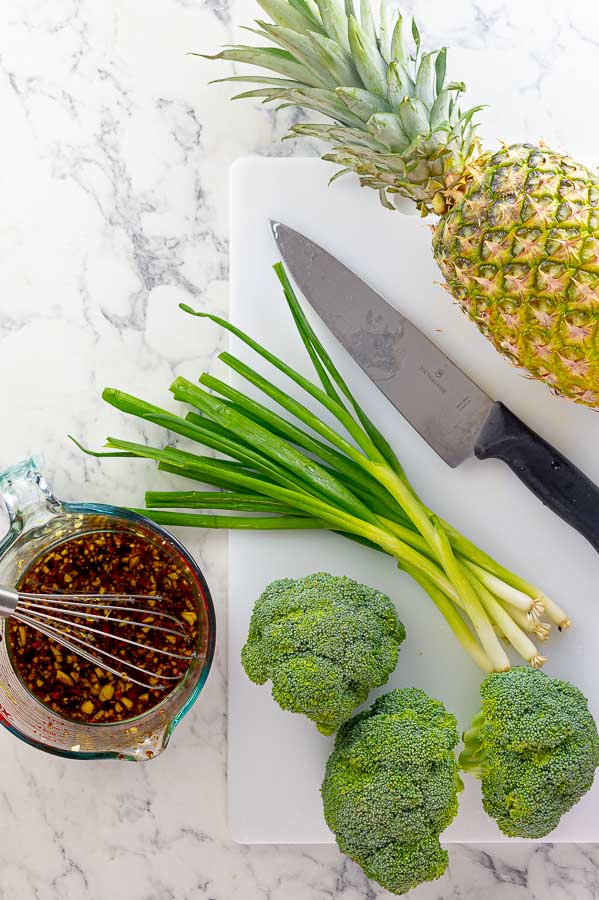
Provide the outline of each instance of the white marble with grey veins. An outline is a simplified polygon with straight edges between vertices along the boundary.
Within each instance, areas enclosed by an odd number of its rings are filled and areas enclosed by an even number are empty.
[[[207,81],[230,70],[186,55],[189,50],[210,50],[231,39],[258,9],[248,0],[5,0],[0,9],[0,366],[3,421],[0,466],[41,450],[57,493],[63,497],[141,503],[143,485],[169,482],[144,463],[83,458],[65,437],[69,431],[95,446],[109,433],[138,437],[151,431],[119,417],[99,400],[102,387],[111,383],[161,403],[172,377],[211,368],[223,340],[213,328],[191,323],[176,308],[181,299],[223,314],[227,308],[227,174],[230,163],[244,153],[309,155],[315,146],[277,143],[290,119],[252,103],[228,104],[228,86],[207,87]],[[163,756],[146,765],[63,761],[36,751],[0,732],[0,900],[353,900],[383,897],[333,846],[237,847],[228,835],[225,811],[225,648],[221,642],[208,686]],[[543,139],[557,148],[567,148],[593,167],[599,160],[596,101],[599,13],[593,0],[456,0],[452,3],[405,2],[406,9],[417,13],[427,42],[452,46],[450,73],[467,81],[471,100],[493,105],[481,116],[486,139]],[[588,900],[599,897],[599,850],[589,845],[452,846],[448,874],[412,894],[422,900]],[[226,537],[207,533],[184,536],[202,564],[214,594],[223,636],[226,598]]]

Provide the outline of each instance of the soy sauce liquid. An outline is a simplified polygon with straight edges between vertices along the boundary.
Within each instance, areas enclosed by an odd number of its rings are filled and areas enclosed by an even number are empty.
[[[178,686],[190,663],[157,653],[153,648],[159,647],[190,656],[198,642],[199,626],[196,595],[189,572],[167,547],[126,531],[100,531],[82,534],[59,543],[36,558],[25,571],[18,585],[19,591],[35,593],[111,593],[157,595],[162,599],[141,602],[148,609],[157,608],[175,617],[184,628],[184,635],[178,636],[151,631],[143,632],[129,625],[81,618],[79,622],[147,644],[148,648],[140,649],[102,635],[93,635],[93,642],[124,661],[140,666],[158,675],[176,676],[167,689],[159,690],[145,688],[94,665],[28,625],[9,619],[5,630],[13,668],[27,689],[41,702],[64,718],[89,724],[108,724],[136,717],[157,706]],[[165,625],[164,619],[116,613],[120,618]],[[142,681],[151,680],[137,673]]]

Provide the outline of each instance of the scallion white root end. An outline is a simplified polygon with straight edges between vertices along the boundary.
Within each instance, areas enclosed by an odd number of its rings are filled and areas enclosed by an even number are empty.
[[[551,624],[531,617],[520,610],[510,607],[509,613],[515,622],[525,631],[534,635],[543,642],[547,640],[551,632]]]
[[[541,616],[545,613],[545,607],[543,603],[540,598],[531,598],[531,604],[527,614],[531,620],[539,620]]]
[[[549,618],[558,628],[561,631],[567,630],[572,624],[571,620],[558,604],[545,594],[538,597],[543,606],[546,614]]]
[[[537,655],[529,660],[530,664],[533,668],[541,668],[547,660],[547,658],[540,655]]]
[[[544,611],[544,595],[540,594],[532,596],[516,588],[477,564],[465,559],[464,563],[476,576],[479,581],[498,598],[517,610],[521,610],[533,619],[540,618]]]

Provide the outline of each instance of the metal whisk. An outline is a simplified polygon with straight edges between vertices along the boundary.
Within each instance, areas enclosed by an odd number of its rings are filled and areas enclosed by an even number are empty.
[[[33,594],[0,587],[0,618],[12,618],[31,627],[91,663],[119,677],[151,690],[165,690],[172,681],[180,681],[184,671],[171,675],[154,672],[105,649],[98,644],[114,642],[147,651],[149,656],[157,654],[188,662],[192,660],[192,654],[179,653],[134,638],[157,633],[189,641],[183,625],[174,616],[143,604],[153,601],[160,601],[161,597],[152,595],[94,594]],[[134,630],[135,637],[119,636],[117,628],[130,625]],[[115,624],[107,631],[97,625],[106,622]],[[155,619],[169,624],[155,624]],[[129,670],[134,670],[139,676],[131,674]],[[145,675],[151,680],[140,680]]]

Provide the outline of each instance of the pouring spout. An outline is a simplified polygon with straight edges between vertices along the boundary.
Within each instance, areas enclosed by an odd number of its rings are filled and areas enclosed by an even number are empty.
[[[143,732],[134,725],[130,730],[131,746],[122,750],[116,755],[118,759],[140,762],[145,762],[156,757],[166,748],[173,728],[173,723],[160,724],[156,723],[154,729],[150,732]]]

